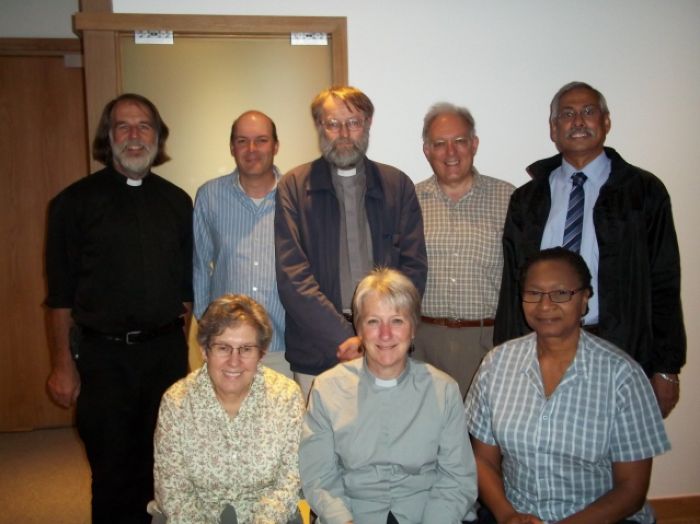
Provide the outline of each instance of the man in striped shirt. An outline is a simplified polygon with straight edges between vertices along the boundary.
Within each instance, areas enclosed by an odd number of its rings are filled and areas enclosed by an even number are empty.
[[[264,362],[270,368],[291,377],[289,365],[284,358],[284,310],[280,302],[276,285],[273,227],[276,187],[281,172],[273,165],[279,146],[275,124],[268,116],[258,111],[246,111],[233,122],[230,140],[230,149],[237,166],[233,172],[205,183],[197,192],[194,214],[195,255],[194,260],[195,317],[200,318],[211,301],[226,293],[239,293],[249,295],[265,307],[273,324],[273,338]]]

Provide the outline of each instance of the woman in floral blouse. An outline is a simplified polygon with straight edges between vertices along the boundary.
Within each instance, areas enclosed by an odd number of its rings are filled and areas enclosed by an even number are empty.
[[[298,447],[304,406],[300,390],[294,382],[260,364],[273,334],[265,309],[245,295],[226,295],[211,303],[199,324],[198,340],[202,348],[205,365],[171,387],[163,396],[155,437],[155,497],[161,512],[166,516],[168,524],[224,523],[279,524],[297,522],[300,485],[298,470]]]

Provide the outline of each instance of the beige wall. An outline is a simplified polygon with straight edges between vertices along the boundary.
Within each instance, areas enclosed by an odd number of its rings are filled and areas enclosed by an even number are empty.
[[[280,141],[276,163],[282,172],[319,156],[317,141],[309,110],[309,102],[317,92],[329,85],[331,77],[330,51],[328,46],[290,46],[288,38],[251,38],[239,39],[209,38],[182,38],[175,35],[175,45],[135,45],[132,37],[121,39],[123,90],[143,94],[154,102],[171,130],[167,146],[172,160],[156,169],[158,173],[180,186],[194,197],[197,188],[209,179],[229,173],[235,166],[229,147],[230,124],[241,113],[250,109],[261,110],[275,120]]]

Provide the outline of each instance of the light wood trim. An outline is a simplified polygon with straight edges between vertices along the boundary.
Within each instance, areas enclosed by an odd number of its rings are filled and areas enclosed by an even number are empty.
[[[689,495],[691,496],[673,497],[652,499],[649,501],[656,513],[657,519],[657,524],[695,524],[700,523],[700,495]]]
[[[112,0],[80,0],[79,4],[81,12],[112,12]]]
[[[89,150],[92,140],[95,135],[101,114],[105,105],[118,94],[119,78],[117,35],[111,32],[93,31],[85,31],[82,36],[84,52],[83,59],[86,109],[88,130]],[[90,171],[101,169],[102,165],[94,160],[90,154]]]
[[[73,30],[83,38],[87,114],[88,118],[88,136],[94,136],[101,112],[105,104],[120,93],[120,69],[118,40],[119,34],[137,30],[160,29],[171,30],[181,36],[222,36],[237,37],[273,35],[286,35],[292,32],[324,32],[330,35],[332,70],[332,84],[345,86],[348,82],[347,41],[347,22],[345,17],[300,17],[266,16],[202,15],[147,14],[114,13],[91,11],[76,13],[73,17]],[[101,166],[93,161],[91,168],[96,169]],[[101,0],[92,0],[99,4]],[[87,4],[90,0],[82,0]]]
[[[81,53],[81,43],[79,39],[45,38],[38,39],[32,38],[0,38],[0,55],[5,56],[59,56],[68,53]]]
[[[345,27],[346,17],[260,16],[213,15],[142,14],[122,13],[83,12],[74,14],[73,20],[74,30],[78,32],[85,30],[120,31],[132,31],[136,29],[165,29],[180,33],[224,34],[228,35],[243,34],[282,34],[290,32],[319,32],[334,33],[340,26]]]

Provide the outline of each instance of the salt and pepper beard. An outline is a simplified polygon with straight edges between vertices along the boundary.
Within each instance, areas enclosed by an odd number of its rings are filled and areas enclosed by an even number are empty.
[[[145,177],[153,163],[158,152],[158,144],[149,145],[139,140],[127,140],[119,144],[115,144],[110,135],[110,142],[112,150],[113,163],[118,163],[124,170],[128,172],[128,178],[137,179],[141,179]],[[145,154],[135,157],[131,157],[125,154],[126,149],[131,146],[138,146],[144,148]]]
[[[368,150],[369,140],[369,127],[364,128],[361,136],[356,141],[349,136],[345,137],[339,136],[333,139],[328,138],[322,127],[319,127],[319,146],[323,156],[326,160],[337,168],[346,169],[356,166],[362,159]],[[353,145],[350,150],[341,151],[336,146],[339,141],[346,141]]]

